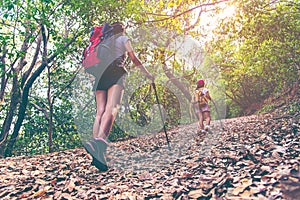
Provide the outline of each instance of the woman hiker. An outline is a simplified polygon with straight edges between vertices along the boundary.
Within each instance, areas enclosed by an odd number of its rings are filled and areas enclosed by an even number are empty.
[[[210,108],[208,102],[209,100],[212,101],[212,99],[207,88],[205,88],[205,84],[204,80],[201,79],[197,81],[196,87],[194,95],[194,99],[195,101],[193,103],[195,107],[195,110],[199,120],[198,123],[198,128],[201,133],[205,133],[205,132],[210,130],[210,123],[211,119],[210,112]],[[206,122],[204,126],[204,121]]]
[[[134,64],[136,66],[153,82],[154,80],[154,76],[148,72],[141,62],[136,56],[131,44],[130,40],[125,34],[125,28],[123,24],[118,22],[112,24],[113,31],[115,39],[115,54],[117,59],[108,66],[101,76],[97,78],[93,90],[95,91],[96,105],[96,114],[93,127],[93,138],[84,144],[84,146],[88,153],[91,154],[93,159],[91,165],[93,165],[101,171],[107,171],[108,169],[105,156],[107,147],[108,145],[107,138],[112,128],[121,102],[125,86],[124,82],[127,71],[124,66],[125,59],[127,54]]]

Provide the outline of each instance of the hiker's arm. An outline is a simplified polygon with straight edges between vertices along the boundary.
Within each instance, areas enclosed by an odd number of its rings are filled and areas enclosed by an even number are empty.
[[[125,44],[126,50],[128,51],[128,55],[134,64],[135,66],[139,67],[139,68],[149,79],[153,81],[154,79],[153,75],[145,68],[141,62],[137,57],[134,52],[130,42],[129,39]]]
[[[198,103],[199,100],[198,97],[197,91],[193,91],[195,92],[192,94],[191,104],[193,104],[193,105]]]
[[[213,101],[208,91],[207,92],[206,96],[208,100]]]

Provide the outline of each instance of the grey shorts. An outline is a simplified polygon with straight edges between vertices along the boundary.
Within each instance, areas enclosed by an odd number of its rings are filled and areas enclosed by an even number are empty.
[[[195,112],[197,113],[202,112],[200,113],[206,112],[210,112],[210,108],[208,104],[207,104],[204,106],[200,108],[197,104],[193,105],[195,106]]]
[[[112,86],[116,84],[120,85],[123,87],[125,87],[125,79],[127,74],[126,70],[122,67],[115,66],[111,65],[113,66],[109,66],[100,77],[96,77],[95,82],[93,87],[93,91],[100,90],[107,90]]]

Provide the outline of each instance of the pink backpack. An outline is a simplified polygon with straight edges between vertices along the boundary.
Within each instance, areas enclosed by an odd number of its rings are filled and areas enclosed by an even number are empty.
[[[83,56],[82,64],[84,68],[84,69],[88,71],[88,68],[92,67],[96,65],[100,62],[100,60],[97,55],[98,53],[97,47],[99,44],[103,39],[103,34],[102,29],[103,31],[103,26],[96,26],[92,28],[90,35],[90,42],[88,46],[84,49]]]

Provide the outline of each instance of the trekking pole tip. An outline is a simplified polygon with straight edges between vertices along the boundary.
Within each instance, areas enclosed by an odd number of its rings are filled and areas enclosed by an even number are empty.
[[[168,150],[171,151],[171,146],[169,142],[168,143]]]

